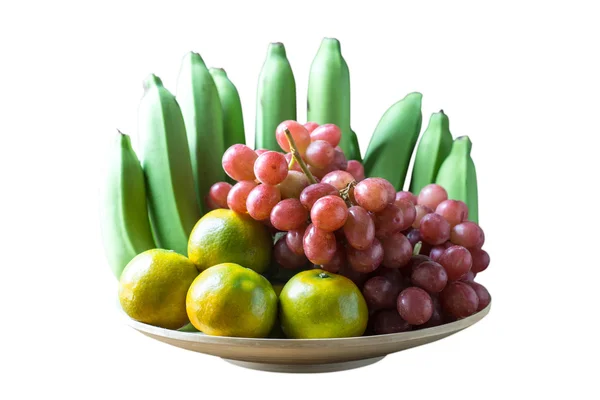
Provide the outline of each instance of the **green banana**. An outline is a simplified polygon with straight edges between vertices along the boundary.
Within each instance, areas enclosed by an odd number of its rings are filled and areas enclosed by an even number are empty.
[[[146,178],[151,222],[158,245],[163,248],[173,250],[183,255],[187,255],[187,245],[190,232],[200,217],[200,211],[195,191],[191,161],[184,121],[180,107],[174,96],[164,87],[161,80],[156,75],[151,75],[144,82],[145,92],[139,108],[139,129],[142,154],[141,162]]]
[[[178,78],[176,97],[181,108],[186,130],[197,198],[202,215],[205,211],[205,199],[211,187],[214,183],[225,180],[225,174],[222,168],[222,157],[225,150],[223,135],[223,116],[218,91],[213,79],[200,55],[191,51],[183,59]]]
[[[110,155],[106,180],[102,189],[101,218],[102,237],[110,266],[114,275],[119,278],[126,265],[137,255],[142,252],[156,247],[152,235],[148,214],[144,176],[140,163],[132,147],[130,137],[119,132],[117,137],[110,148]]]
[[[410,186],[410,191],[415,194],[419,193],[423,187],[434,182],[441,165],[450,152],[452,146],[453,140],[449,127],[449,120],[442,110],[431,115],[427,129],[424,132],[420,140],[413,165],[412,176]]]
[[[308,121],[313,121],[319,124],[331,123],[337,125],[342,131],[341,140],[339,146],[347,156],[352,153],[352,133],[350,127],[350,80],[348,66],[341,53],[340,42],[333,38],[324,38],[316,55],[311,64],[308,87],[307,116]]]
[[[350,145],[349,153],[345,153],[347,157],[348,160],[356,160],[360,162],[362,162],[360,148],[357,136],[355,132],[351,129],[350,132],[351,133],[350,138],[351,138]]]
[[[403,190],[404,183],[412,154],[420,132],[422,120],[421,107],[422,94],[414,91],[390,107],[381,118],[372,136],[364,158],[365,173],[367,177],[379,177],[387,179],[394,186],[397,191]]]
[[[243,116],[241,102],[239,94],[236,88],[228,77],[226,71],[221,68],[210,68],[209,71],[212,76],[217,89],[221,105],[223,122],[224,149],[227,149],[234,144],[246,144]]]
[[[435,182],[445,188],[448,193],[448,199],[460,200],[466,203],[469,209],[469,220],[478,223],[478,194],[476,170],[474,163],[470,155],[472,144],[468,136],[461,136],[454,140],[450,153],[443,162],[437,175]]]
[[[286,55],[285,46],[281,43],[271,43],[268,48],[267,57],[263,65],[259,78],[256,106],[255,149],[265,149],[277,151],[281,150],[276,140],[275,133],[277,126],[285,120],[296,120],[296,85],[291,67]]]

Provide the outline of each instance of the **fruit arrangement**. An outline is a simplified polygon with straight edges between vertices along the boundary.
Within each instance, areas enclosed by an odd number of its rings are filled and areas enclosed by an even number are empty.
[[[341,54],[339,40],[325,38],[312,64],[308,92],[308,121],[304,124],[297,121],[295,80],[282,43],[271,44],[259,78],[254,149],[246,144],[240,96],[223,69],[207,68],[199,54],[189,53],[183,60],[174,96],[154,74],[144,80],[144,93],[139,110],[139,157],[133,149],[130,137],[119,132],[112,148],[102,202],[102,230],[108,261],[119,282],[119,299],[123,309],[132,319],[160,327],[223,336],[289,338],[329,338],[396,333],[436,326],[469,316],[487,307],[491,298],[485,287],[473,280],[490,265],[489,253],[482,249],[486,237],[478,222],[477,178],[468,136],[452,138],[448,116],[442,111],[433,114],[417,145],[422,124],[421,93],[412,93],[391,106],[382,117],[373,134],[363,161],[356,136],[350,125],[350,86],[348,66]],[[416,152],[408,189],[403,191],[415,147]]]

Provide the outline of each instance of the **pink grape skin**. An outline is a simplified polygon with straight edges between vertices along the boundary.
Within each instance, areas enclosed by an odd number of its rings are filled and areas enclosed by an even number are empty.
[[[413,206],[417,205],[417,198],[415,195],[408,191],[398,191],[395,196],[395,201],[401,200],[405,200],[410,202],[414,205]]]
[[[416,217],[416,209],[414,205],[409,201],[400,199],[400,200],[396,199],[393,204],[401,210],[403,215],[403,223],[400,229],[403,231],[411,227]]]
[[[426,206],[420,205],[416,205],[415,208],[416,215],[412,225],[412,227],[418,229],[420,226],[421,219],[426,215],[433,213],[433,210]]]
[[[384,252],[383,261],[383,265],[388,268],[404,268],[410,261],[412,256],[413,248],[406,236],[400,232],[396,232],[382,240],[382,245]]]
[[[422,240],[419,229],[411,228],[406,231],[403,232],[409,241],[412,247],[414,248],[418,242],[422,241]]]
[[[325,196],[332,195],[339,196],[339,193],[337,189],[329,184],[321,182],[320,183],[312,184],[303,189],[299,197],[300,201],[307,210],[311,210],[317,200]]]
[[[377,335],[397,333],[406,332],[411,330],[412,326],[402,318],[396,310],[379,310],[372,317],[373,332]]]
[[[466,221],[461,223],[454,226],[451,231],[450,240],[455,244],[463,246],[469,248],[480,248],[484,244],[485,238],[483,231],[476,223],[470,221]]]
[[[444,289],[448,281],[448,277],[445,269],[438,263],[432,261],[428,261],[420,264],[412,270],[411,279],[412,284],[425,290],[430,293],[439,293]]]
[[[342,266],[346,264],[346,255],[343,246],[338,243],[337,248],[332,259],[328,263],[321,265],[321,268],[326,271],[333,273],[338,273],[342,267]]]
[[[252,189],[247,198],[246,205],[248,212],[254,219],[259,221],[269,219],[272,210],[281,199],[280,191],[278,187],[269,185],[261,184]]]
[[[394,308],[398,296],[401,290],[400,285],[392,280],[383,276],[374,276],[365,282],[362,289],[363,296],[368,306],[369,310],[387,309]]]
[[[448,199],[448,195],[446,190],[442,186],[435,184],[429,184],[422,188],[417,198],[417,204],[426,206],[433,210],[435,210],[440,203]]]
[[[431,318],[433,311],[433,303],[431,297],[427,292],[420,288],[414,287],[409,287],[401,292],[397,299],[397,308],[398,312],[402,318],[412,325],[421,325],[427,322]]]
[[[437,262],[438,261],[440,257],[446,249],[445,245],[443,244],[441,245],[433,246],[429,252],[429,256],[432,260]]]
[[[264,153],[269,151],[271,150],[265,149],[258,149],[254,151],[256,152],[254,153],[256,153],[258,157],[259,156]]]
[[[285,132],[285,127],[289,130],[299,152],[303,156],[308,146],[311,142],[310,135],[305,127],[301,124],[295,121],[287,120],[280,123],[276,130],[276,139],[280,147],[286,152],[290,152],[290,147]]]
[[[439,296],[436,294],[430,294],[432,301],[433,306],[433,310],[431,318],[424,324],[419,326],[419,328],[423,329],[437,326],[441,325],[445,322],[444,313],[442,310],[439,300]]]
[[[255,151],[246,145],[238,144],[234,144],[225,151],[222,158],[222,166],[227,175],[236,181],[251,180],[255,180],[254,169],[254,164],[258,156]]]
[[[320,169],[310,165],[307,165],[308,168],[312,175],[318,180],[322,180],[323,177],[334,170],[336,169],[334,168],[330,165],[323,169]]]
[[[491,301],[491,297],[488,290],[482,285],[478,283],[470,281],[471,282],[466,282],[475,292],[478,298],[478,306],[476,311],[480,311],[487,307]]]
[[[308,211],[303,206],[298,199],[290,198],[281,201],[273,207],[270,216],[271,224],[277,229],[281,231],[289,231],[300,228],[305,223],[308,218]]]
[[[324,124],[319,126],[310,133],[310,137],[313,142],[318,140],[322,140],[326,141],[331,144],[331,146],[335,148],[339,144],[341,137],[342,133],[340,128],[336,125],[332,124]]]
[[[327,142],[323,140],[316,140],[309,144],[306,150],[306,153],[304,157],[307,163],[314,167],[322,169],[325,168],[333,162],[335,152],[333,147]]]
[[[422,263],[431,261],[432,260],[428,257],[424,255],[419,254],[417,255],[413,255],[408,262],[404,268],[403,266],[402,272],[408,276],[411,276],[412,272],[415,268]]]
[[[453,282],[449,282],[447,286],[440,294],[440,303],[444,311],[457,318],[465,318],[475,313],[478,309],[479,301],[477,294],[473,288],[468,283],[460,281],[455,281]]]
[[[489,254],[484,250],[475,248],[473,249],[469,249],[472,257],[472,270],[475,274],[485,271],[489,265],[490,261]]]
[[[377,213],[375,213],[375,227],[376,229],[375,234],[377,238],[382,239],[392,234],[392,233],[401,231],[404,224],[404,216],[402,210],[393,204],[388,204],[384,209]]]
[[[440,203],[435,210],[435,214],[436,213],[444,217],[449,223],[452,227],[462,222],[467,220],[468,216],[468,209],[467,205],[463,202],[459,200],[445,200]]]
[[[290,269],[296,269],[302,267],[308,263],[308,259],[303,255],[298,255],[291,250],[287,245],[285,240],[280,239],[275,245],[273,251],[273,255],[277,263],[281,265],[283,268]]]
[[[375,276],[382,276],[390,280],[398,285],[402,290],[409,286],[410,286],[408,281],[404,276],[400,269],[392,268],[388,268],[383,265],[375,271]]]
[[[375,225],[373,220],[364,208],[357,206],[353,206],[348,209],[348,217],[343,228],[343,232],[348,243],[352,247],[358,250],[366,250],[371,246],[375,237]]]
[[[361,273],[369,273],[375,271],[380,266],[384,256],[384,250],[379,240],[375,238],[371,246],[365,250],[358,250],[351,247],[347,247],[346,252],[347,258],[349,263],[354,270]]]
[[[247,205],[246,207],[247,200],[249,193],[258,185],[253,181],[239,181],[232,187],[228,194],[227,199],[227,204],[230,209],[236,212],[244,214],[247,213]]]
[[[211,209],[221,208],[225,209],[229,208],[227,204],[227,198],[232,186],[229,182],[217,182],[210,187],[207,199],[207,203]]]
[[[341,266],[338,272],[338,274],[346,277],[354,282],[358,288],[362,289],[364,284],[372,275],[368,273],[362,273],[357,271],[347,262]],[[345,249],[345,254],[347,260],[347,252]]]
[[[454,245],[448,248],[444,252],[440,257],[438,261],[444,268],[448,275],[448,280],[451,281],[458,280],[470,270],[472,266],[472,257],[470,251],[463,247]]]
[[[387,185],[384,184],[384,180],[380,178],[367,178],[357,184],[354,189],[354,195],[358,204],[367,210],[367,211],[376,212],[383,210],[390,201],[388,201],[388,190]]]
[[[310,122],[310,121],[303,124],[303,125],[309,133],[309,134],[313,132],[318,126],[319,128],[319,124],[315,122]]]
[[[292,167],[290,170],[301,172],[302,172],[302,170],[299,163],[298,162],[294,162]],[[286,153],[285,155],[286,163],[288,166],[289,169],[289,165],[293,157],[292,153]]]
[[[347,166],[346,171],[352,174],[357,183],[365,179],[365,176],[364,167],[359,161],[355,160],[350,160],[347,162]]]
[[[473,273],[472,268],[471,270],[466,273],[468,274],[463,275],[459,280],[467,282],[473,282],[477,274]]]
[[[431,213],[424,216],[420,221],[419,230],[424,241],[431,245],[437,245],[445,243],[450,237],[450,224],[441,216],[435,213]]]
[[[289,170],[287,176],[283,181],[277,186],[281,192],[281,196],[283,199],[292,198],[299,198],[302,192],[310,183],[308,179],[304,173],[292,170]]]
[[[333,161],[331,165],[332,171],[337,170],[341,170],[346,171],[348,163],[348,161],[345,155],[342,150],[338,147],[337,146],[334,150],[334,157]]]
[[[310,212],[311,222],[318,228],[330,232],[332,232],[343,227],[348,217],[348,209],[343,199],[338,196],[329,195],[318,199],[314,204]]]
[[[329,184],[338,190],[341,190],[347,187],[350,183],[354,181],[354,177],[349,173],[345,171],[340,170],[336,170],[327,174],[321,179],[321,183],[325,183]]]
[[[291,251],[298,255],[304,255],[303,240],[304,235],[308,224],[305,222],[299,229],[289,230],[286,234],[285,239],[287,244]]]
[[[329,263],[334,257],[337,247],[335,235],[331,232],[327,232],[317,228],[314,224],[310,224],[306,230],[303,239],[304,252],[308,259],[314,264],[321,265]]]
[[[254,164],[254,173],[257,179],[263,184],[276,185],[282,182],[287,176],[288,172],[288,168],[285,156],[281,153],[273,151],[269,151],[260,155],[256,160]]]

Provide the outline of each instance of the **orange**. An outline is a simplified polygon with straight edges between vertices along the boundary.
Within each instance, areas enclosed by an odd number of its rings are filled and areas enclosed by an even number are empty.
[[[361,336],[366,329],[368,317],[368,310],[367,305],[359,289],[352,281],[345,277],[318,269],[313,269],[298,273],[287,282],[279,297],[280,310],[279,315],[283,331],[288,338],[308,339],[313,338],[337,338],[357,336]]]

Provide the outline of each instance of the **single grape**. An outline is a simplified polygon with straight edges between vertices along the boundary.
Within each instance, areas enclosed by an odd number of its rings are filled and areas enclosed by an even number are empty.
[[[421,205],[416,205],[415,208],[416,215],[412,225],[413,228],[419,229],[421,220],[424,216],[434,212],[429,208],[429,207]]]
[[[429,253],[429,257],[434,261],[438,262],[440,260],[439,259],[446,249],[452,246],[451,242],[448,241],[440,245],[433,246],[430,251]]]
[[[273,151],[269,151],[260,155],[256,160],[254,164],[254,173],[257,179],[262,183],[272,185],[276,185],[282,182],[287,176],[288,172],[288,168],[285,156],[281,153]]]
[[[450,239],[450,224],[441,216],[435,213],[431,213],[424,216],[421,220],[419,228],[422,237],[425,242],[431,245],[438,245],[443,243]]]
[[[348,209],[348,217],[343,228],[343,232],[348,243],[352,247],[358,250],[366,250],[372,245],[375,234],[375,225],[371,217],[364,208],[357,206],[353,206]]]
[[[461,223],[454,226],[451,231],[450,240],[455,244],[463,246],[469,248],[480,248],[484,243],[485,239],[483,231],[476,223],[470,221],[466,221]]]
[[[308,224],[305,222],[300,228],[288,231],[285,238],[288,246],[295,254],[300,255],[304,255],[303,240],[304,235]]]
[[[487,307],[491,301],[491,297],[489,291],[482,285],[478,283],[470,281],[472,282],[465,282],[472,288],[473,288],[478,298],[478,306],[476,311],[480,311]]]
[[[388,268],[383,265],[375,271],[375,276],[383,276],[401,286],[404,286],[406,280],[400,269],[392,268]],[[403,289],[409,286],[407,286],[401,288]]]
[[[417,255],[413,255],[410,259],[406,266],[402,269],[402,271],[410,276],[416,267],[422,263],[431,261],[432,260],[428,257],[424,255],[419,254]]]
[[[378,178],[367,178],[357,184],[354,189],[354,195],[357,203],[368,211],[375,212],[381,211],[392,201],[388,201],[388,188],[384,179]]]
[[[412,247],[414,248],[418,242],[422,242],[423,240],[420,234],[420,233],[419,229],[411,228],[403,232],[411,244]]]
[[[255,151],[246,145],[238,144],[234,144],[225,151],[222,158],[222,166],[227,175],[236,181],[251,180],[255,180],[254,167],[254,163],[258,157]]]
[[[277,263],[281,265],[283,268],[290,269],[296,269],[302,267],[308,263],[308,259],[303,255],[298,255],[291,250],[287,245],[285,240],[279,239],[275,245],[273,251],[273,255]]]
[[[444,267],[448,275],[448,280],[451,281],[458,280],[470,270],[472,265],[472,260],[471,253],[464,247],[455,245],[446,249],[439,259],[439,263]]]
[[[440,294],[440,302],[443,310],[448,313],[457,318],[465,318],[475,313],[478,309],[479,299],[474,289],[467,283],[460,281],[455,281],[453,282],[449,282],[445,289]]]
[[[358,250],[350,246],[346,249],[348,261],[353,269],[361,273],[369,273],[374,271],[379,267],[383,260],[384,256],[384,250],[379,240],[375,238],[371,246],[365,250]]]
[[[345,155],[342,150],[338,147],[337,146],[334,150],[334,158],[332,163],[330,167],[332,171],[338,170],[347,171],[348,161]]]
[[[258,157],[259,156],[264,153],[269,151],[271,150],[265,149],[258,149],[254,151],[256,152],[254,153],[256,153]]]
[[[410,331],[412,327],[408,322],[404,320],[396,310],[379,310],[372,316],[373,322],[372,321],[373,331],[376,335],[398,333]]]
[[[306,123],[302,125],[306,128],[309,133],[309,134],[313,132],[318,126],[319,128],[319,124],[315,122],[306,122]]]
[[[227,198],[232,186],[230,183],[224,182],[217,182],[210,187],[207,199],[207,204],[210,209],[214,209],[221,208],[225,209],[229,208],[227,204]]]
[[[309,165],[307,165],[308,168],[311,173],[318,181],[319,182],[326,175],[334,170],[334,169],[331,165],[323,169],[317,168],[313,166]]]
[[[477,274],[473,273],[472,268],[471,270],[466,273],[468,274],[463,275],[459,280],[467,282],[471,282],[474,281],[476,275]]]
[[[305,157],[306,161],[308,164],[317,168],[325,168],[333,162],[335,152],[333,147],[327,142],[323,140],[315,140],[307,147]]]
[[[444,217],[449,223],[452,227],[462,222],[467,220],[468,216],[468,209],[467,205],[463,202],[459,200],[444,200],[439,204],[434,212]]]
[[[339,196],[339,193],[337,189],[329,184],[321,182],[320,183],[312,184],[306,187],[301,193],[299,197],[300,201],[306,209],[310,211],[317,200],[323,197],[330,195]]]
[[[311,141],[309,132],[307,130],[303,125],[295,121],[287,120],[280,123],[276,130],[276,139],[280,147],[286,152],[290,152],[290,145],[285,134],[285,127],[289,130],[299,152],[303,156],[307,148]]]
[[[317,228],[314,224],[310,224],[306,230],[303,239],[304,252],[308,259],[314,264],[321,265],[329,263],[333,258],[337,248],[335,235],[331,232],[327,232]]]
[[[446,190],[442,186],[435,184],[429,184],[422,188],[417,198],[417,204],[426,206],[433,210],[435,210],[440,203],[448,199],[448,195]]]
[[[445,322],[445,317],[440,304],[438,294],[430,294],[432,301],[433,307],[433,311],[430,319],[424,324],[418,327],[422,329],[429,328],[441,325]]]
[[[350,160],[347,162],[347,166],[346,171],[352,174],[352,175],[357,183],[365,179],[365,177],[364,166],[359,161],[355,160]]]
[[[322,178],[321,183],[325,183],[329,184],[338,190],[341,190],[347,187],[350,183],[354,181],[354,177],[348,172],[340,170],[336,170],[329,173]]]
[[[302,192],[310,183],[308,179],[304,173],[293,170],[289,170],[287,176],[277,187],[280,189],[281,197],[285,199],[290,198],[299,198]]]
[[[442,265],[432,261],[427,261],[420,264],[413,269],[411,276],[411,280],[412,284],[425,290],[431,293],[437,293],[442,291],[445,287],[448,281],[448,277],[446,272]]]
[[[400,285],[396,282],[383,276],[374,276],[365,282],[362,291],[364,297],[370,310],[387,309],[394,308],[398,296],[401,290]]]
[[[381,241],[384,252],[383,261],[383,265],[388,268],[403,268],[408,264],[412,256],[413,248],[406,236],[400,232],[395,232]]]
[[[281,201],[273,207],[270,216],[270,221],[275,228],[281,231],[288,231],[300,228],[305,224],[308,217],[308,212],[300,202],[298,199],[290,198]]]
[[[363,273],[359,272],[352,268],[352,266],[347,262],[341,266],[338,272],[338,274],[346,277],[354,282],[359,289],[363,289],[362,288],[364,284],[372,275],[368,273]],[[347,251],[346,253],[346,260],[347,258]]]
[[[314,204],[310,212],[311,222],[318,228],[330,232],[332,232],[343,227],[348,217],[348,209],[343,199],[339,196],[329,195],[318,199]]]
[[[336,246],[337,246],[336,250],[332,259],[328,263],[321,265],[321,268],[326,271],[333,273],[338,273],[342,266],[346,264],[346,256],[345,251],[342,244],[338,242]]]
[[[430,295],[422,289],[417,287],[409,287],[400,293],[397,299],[397,308],[398,312],[402,318],[412,325],[420,325],[426,323],[431,318],[433,311],[433,304]]]
[[[292,153],[286,153],[284,157],[285,157],[286,161],[287,164],[289,169],[295,171],[302,172],[302,170],[299,163],[295,161],[292,165],[292,166],[290,169],[289,166],[291,161],[293,157]]]
[[[401,209],[393,204],[388,204],[384,209],[379,212],[375,213],[375,234],[380,240],[392,234],[392,233],[401,231],[404,224],[404,216]]]
[[[280,191],[278,187],[264,184],[261,184],[252,189],[247,198],[246,205],[249,214],[256,220],[262,220],[269,219],[272,210],[281,199]]]
[[[415,195],[408,191],[398,191],[395,196],[395,201],[401,200],[405,200],[408,201],[414,205],[412,206],[417,206],[417,198]]]
[[[317,127],[310,133],[310,137],[313,142],[318,140],[322,140],[326,141],[331,144],[331,146],[335,148],[339,144],[341,137],[342,133],[340,128],[336,125],[332,124],[324,124]]]
[[[236,212],[241,213],[247,213],[247,209],[246,204],[249,193],[258,185],[253,181],[239,181],[232,187],[228,194],[227,199],[227,204],[230,209]]]
[[[485,271],[489,265],[490,259],[489,254],[485,250],[474,248],[469,250],[472,257],[472,266],[471,270],[476,274]]]
[[[400,200],[396,199],[393,204],[401,210],[403,215],[403,223],[400,230],[403,231],[411,227],[416,217],[416,209],[414,205],[410,201],[401,199]]]

